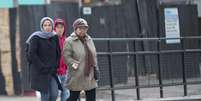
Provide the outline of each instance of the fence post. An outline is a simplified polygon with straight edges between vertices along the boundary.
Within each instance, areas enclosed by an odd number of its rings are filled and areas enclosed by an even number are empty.
[[[187,96],[187,83],[186,78],[185,65],[185,58],[184,60],[185,56],[184,58],[185,53],[184,44],[184,39],[186,38],[182,38],[181,41],[181,46],[183,51],[182,54],[182,74],[183,80],[184,92],[184,96]]]
[[[22,88],[21,84],[22,85],[21,81],[20,72],[19,73],[18,68],[16,54],[16,31],[17,15],[17,8],[10,8],[9,11],[9,21],[10,19],[9,23],[10,27],[9,33],[10,31],[10,35],[11,51],[11,57],[12,73],[13,80],[14,90],[14,94],[19,95],[23,94],[22,93]]]
[[[111,45],[110,40],[107,41],[108,45],[108,51],[110,54],[108,56],[109,72],[110,84],[111,89],[112,101],[115,101],[115,96],[114,87],[113,76],[112,67],[112,63],[111,59],[113,58],[111,58],[112,56],[111,52],[112,53],[111,49]]]
[[[160,54],[161,54],[160,51],[160,44],[161,40],[159,40],[161,39],[157,40],[157,45],[158,51],[159,53],[157,54],[158,60],[158,76],[160,89],[160,98],[161,98],[165,97],[163,95],[163,85],[161,72],[160,59]]]
[[[135,82],[136,88],[137,100],[140,100],[140,94],[139,81],[138,76],[137,63],[137,54],[134,54],[134,62],[135,66],[134,71],[135,69],[134,73],[135,71]],[[134,52],[136,52],[136,48],[135,44],[136,44],[134,39],[133,44],[134,48]]]

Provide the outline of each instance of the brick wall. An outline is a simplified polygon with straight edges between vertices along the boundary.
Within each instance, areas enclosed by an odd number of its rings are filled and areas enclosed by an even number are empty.
[[[12,78],[11,65],[11,52],[10,47],[9,32],[9,24],[8,9],[0,9],[0,27],[1,25],[0,30],[0,41],[1,57],[2,69],[6,82],[6,89],[8,93],[8,95],[13,95],[13,82]]]

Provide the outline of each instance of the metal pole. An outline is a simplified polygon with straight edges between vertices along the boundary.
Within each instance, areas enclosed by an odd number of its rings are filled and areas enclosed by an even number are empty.
[[[158,76],[160,88],[160,97],[163,98],[164,97],[163,94],[163,88],[162,77],[161,72],[160,59],[160,44],[161,40],[158,40],[157,46],[159,53],[158,55],[157,53],[158,59]]]
[[[51,0],[45,0],[45,2],[44,0],[45,4],[50,4],[51,2]]]
[[[182,70],[183,82],[184,92],[184,96],[187,96],[187,83],[186,78],[185,65],[185,58],[184,60],[185,56],[184,58],[186,52],[184,52],[186,51],[182,52]],[[184,39],[181,39],[181,46],[184,51]]]
[[[18,6],[18,0],[13,0],[13,6],[17,8]]]
[[[160,63],[161,65],[160,61],[160,57],[161,53],[160,54],[161,49],[160,51],[160,45],[161,41],[160,36],[161,33],[160,28],[161,27],[160,24],[161,20],[160,16],[157,16],[157,19],[159,19],[157,25],[157,29],[159,40],[158,38],[157,44],[158,52],[160,53],[157,54],[158,58],[158,76],[160,88],[160,98],[163,98],[164,97],[163,90],[162,74],[161,71],[161,67]],[[159,5],[160,5],[159,0],[157,4],[158,4],[157,7],[158,5],[157,12],[159,14],[160,14],[160,10]]]
[[[9,10],[9,24],[10,28],[9,30],[10,34],[10,38],[11,52],[11,57],[12,73],[13,80],[14,90],[14,94],[19,95],[23,94],[22,93],[22,87],[20,72],[19,73],[18,68],[16,54],[16,44],[15,46],[16,40],[16,31],[17,15],[17,8],[12,8],[10,9]]]
[[[112,101],[115,101],[115,94],[114,89],[113,78],[112,65],[112,60],[111,62],[112,57],[111,59],[112,55],[110,53],[108,56],[109,72],[110,83],[110,87],[113,89],[111,89]],[[109,40],[107,41],[108,45],[108,52],[111,52],[111,44]]]
[[[78,9],[79,15],[77,16],[82,17],[82,6],[83,8],[82,0],[79,0],[78,3]]]
[[[135,69],[134,73],[135,71],[135,82],[136,88],[137,100],[140,100],[140,92],[139,83],[138,76],[137,63],[137,54],[135,54],[134,57],[134,62],[135,66],[134,71]],[[134,53],[136,51],[135,40],[133,41],[134,47]]]

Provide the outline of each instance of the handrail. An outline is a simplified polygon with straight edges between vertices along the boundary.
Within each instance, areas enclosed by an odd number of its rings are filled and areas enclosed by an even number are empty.
[[[201,49],[186,49],[182,50],[170,50],[156,51],[142,51],[128,52],[99,52],[96,54],[101,55],[139,55],[142,54],[140,55],[145,54],[143,55],[148,54],[161,54],[176,53],[180,53],[187,52],[185,53],[197,52],[201,52]]]
[[[176,39],[201,39],[201,36],[185,36],[185,37],[171,38],[161,37],[159,38],[155,37],[147,38],[149,37],[145,38],[93,38],[93,40],[98,41],[105,41],[103,40],[108,41],[134,41],[132,40],[138,41],[153,40],[161,40]]]

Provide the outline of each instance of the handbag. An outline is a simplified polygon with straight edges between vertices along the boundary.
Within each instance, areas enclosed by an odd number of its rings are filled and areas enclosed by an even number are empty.
[[[100,71],[95,68],[94,71],[94,79],[98,81],[99,80],[100,72]]]

